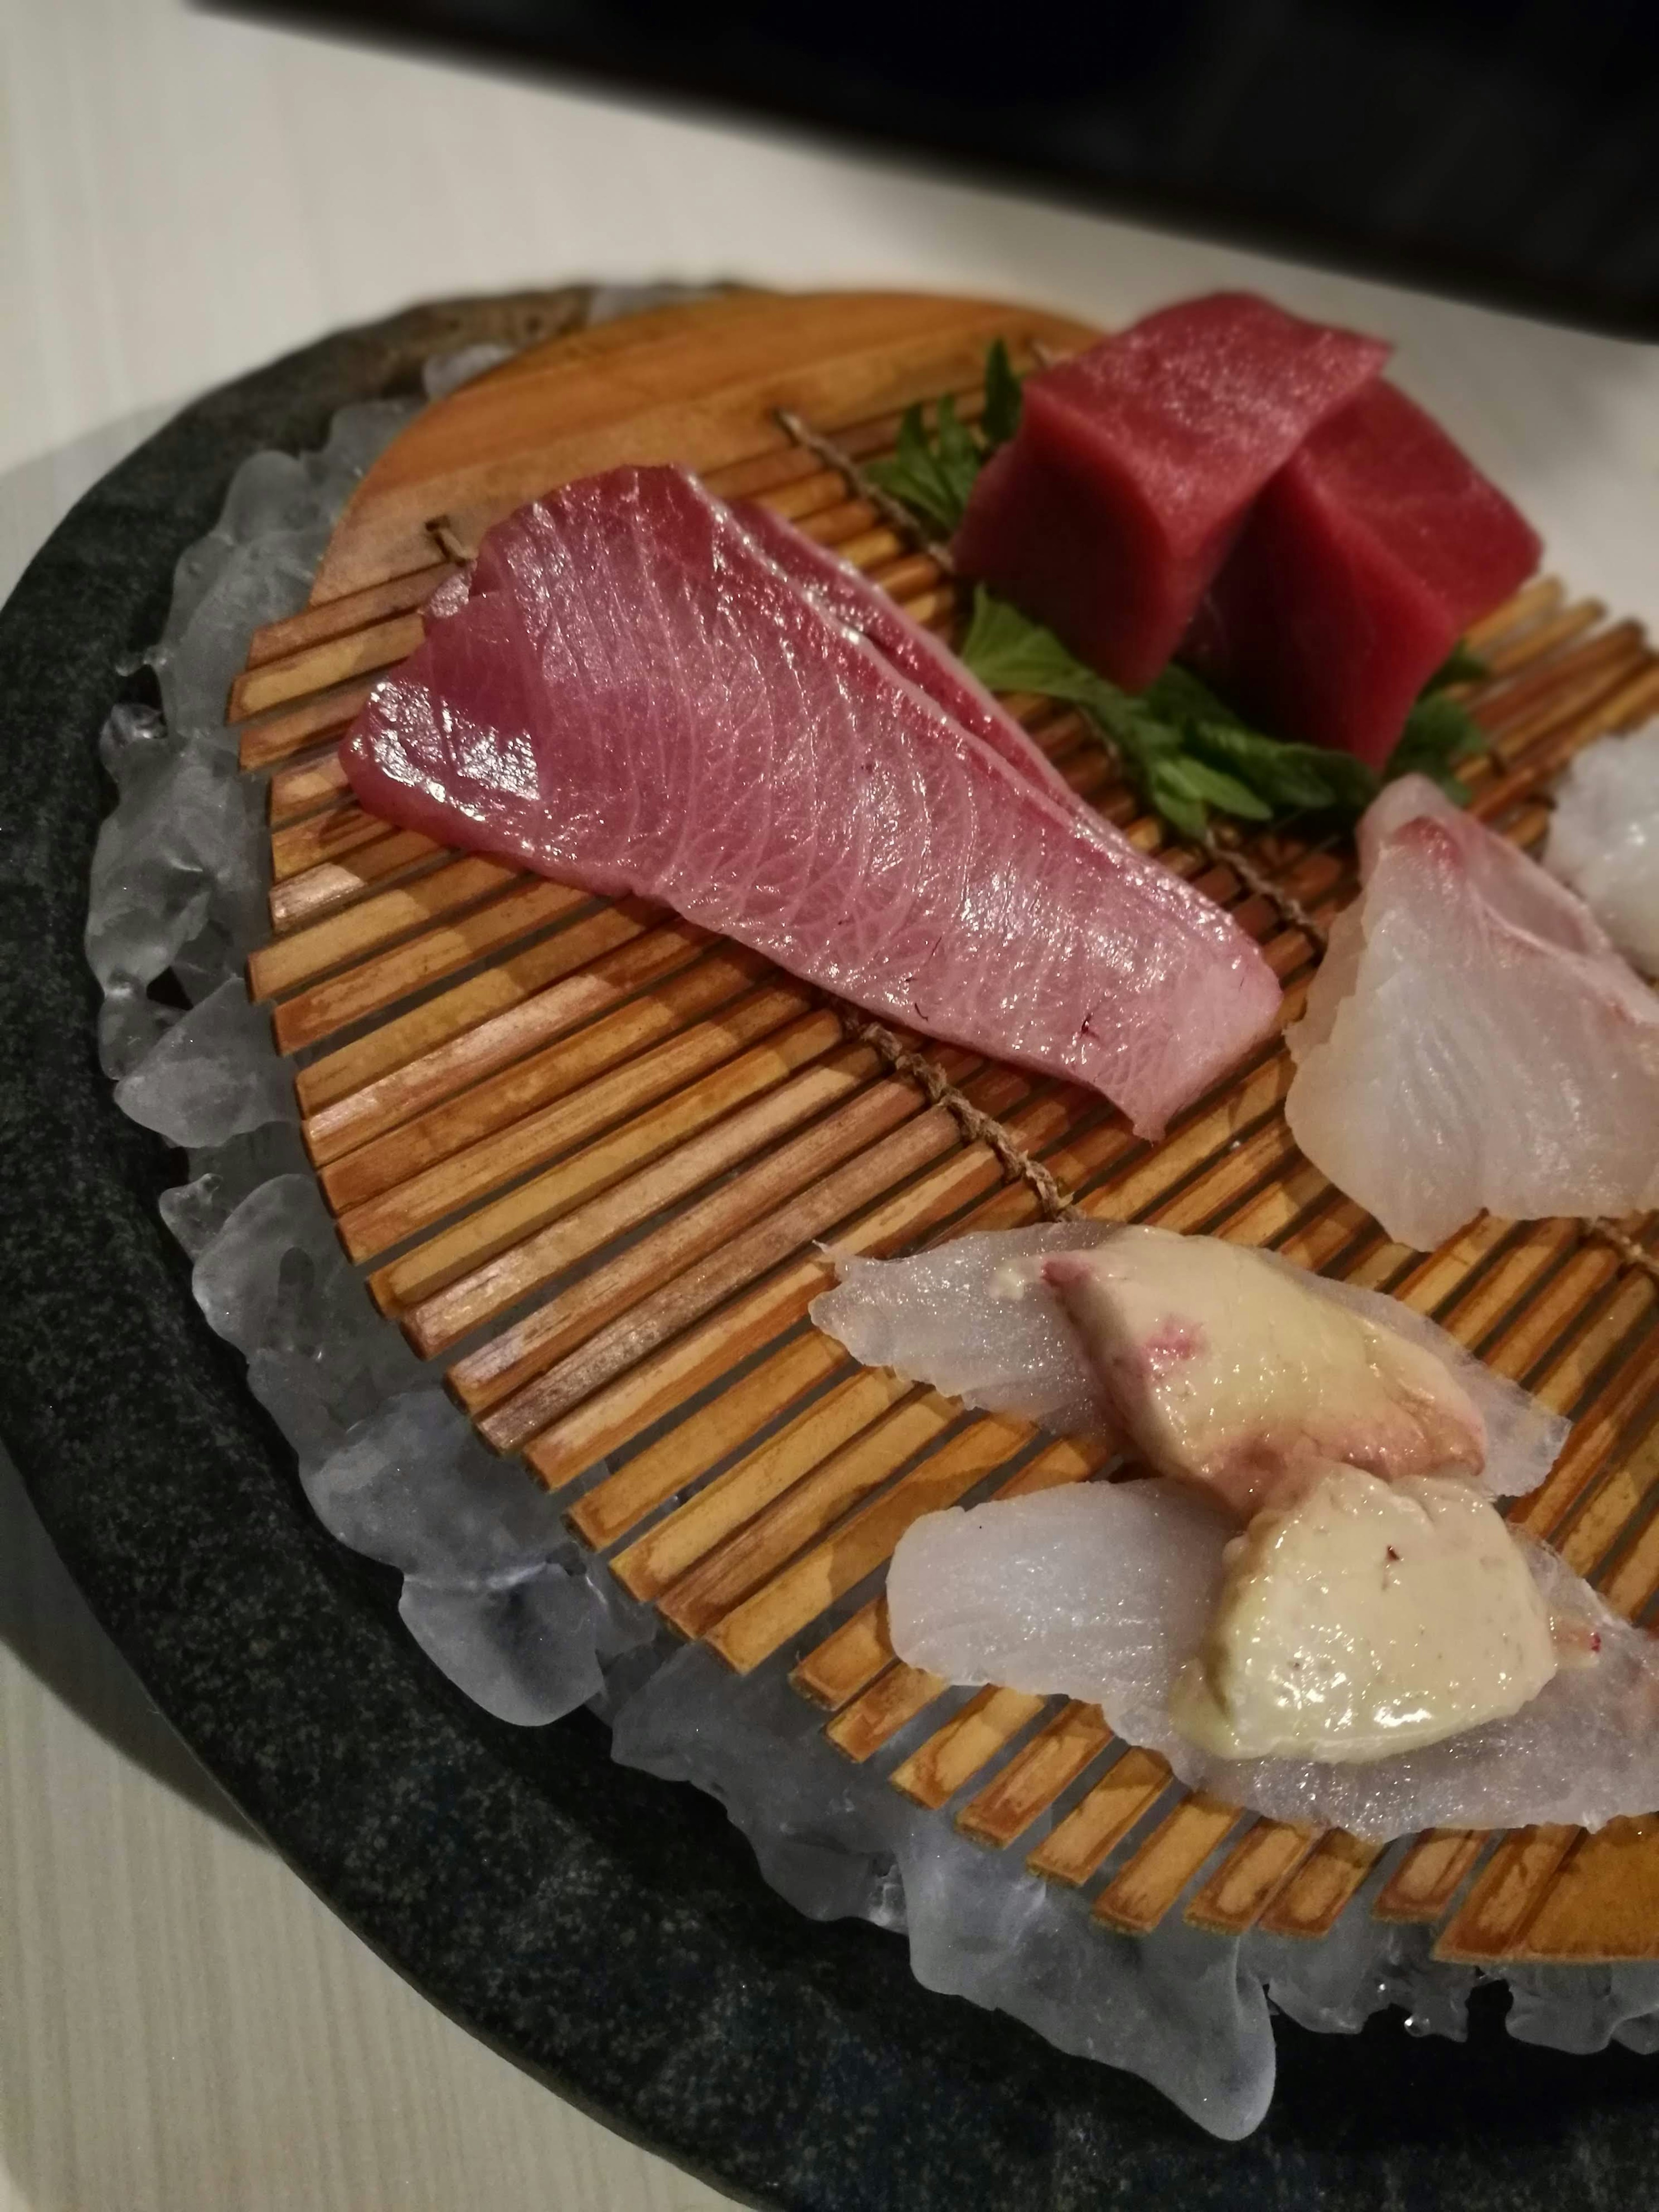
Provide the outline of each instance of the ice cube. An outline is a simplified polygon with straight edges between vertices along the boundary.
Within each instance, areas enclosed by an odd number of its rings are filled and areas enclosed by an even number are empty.
[[[272,1122],[298,1122],[291,1068],[273,1051],[268,1010],[251,1005],[242,981],[234,975],[166,1030],[143,1060],[117,1085],[116,1101],[131,1117],[183,1147],[214,1146]]]

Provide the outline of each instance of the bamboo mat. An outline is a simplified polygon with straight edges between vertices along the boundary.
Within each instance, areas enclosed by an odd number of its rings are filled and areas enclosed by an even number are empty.
[[[377,678],[420,642],[422,605],[492,520],[556,483],[623,460],[684,460],[720,495],[762,499],[862,568],[945,638],[957,633],[960,595],[931,557],[778,420],[786,409],[857,461],[890,450],[904,404],[950,392],[971,417],[984,345],[1003,335],[1019,365],[1088,342],[1081,326],[1008,307],[872,294],[796,298],[742,293],[555,341],[429,408],[369,473],[338,526],[307,611],[258,635],[230,698],[245,770],[269,781],[272,935],[248,967],[295,1073],[307,1147],[366,1291],[445,1377],[487,1440],[572,1500],[570,1523],[632,1592],[741,1674],[791,1646],[794,1684],[848,1759],[890,1763],[898,1735],[933,1711],[939,1724],[890,1771],[890,1784],[992,1850],[1021,1850],[1041,1815],[1065,1804],[1028,1859],[1048,1879],[1088,1889],[1098,1920],[1132,1933],[1153,1928],[1213,1861],[1185,1917],[1217,1932],[1328,1933],[1380,1856],[1347,1835],[1269,1822],[1174,1784],[1160,1757],[1115,1741],[1095,1708],[988,1687],[957,1706],[942,1682],[893,1656],[878,1592],[846,1613],[915,1518],[985,1487],[1006,1496],[1090,1478],[1103,1456],[854,1364],[805,1317],[831,1276],[817,1243],[874,1254],[1038,1218],[1036,1194],[805,983],[640,900],[602,901],[375,821],[351,802],[332,749]],[[1395,1244],[1297,1152],[1281,1115],[1291,1067],[1275,1043],[1146,1146],[1097,1097],[920,1037],[903,1040],[1097,1215],[1229,1237],[1402,1298],[1575,1422],[1556,1470],[1514,1513],[1636,1620],[1659,1594],[1659,1221],[1477,1223],[1426,1257]],[[1659,1957],[1659,1814],[1601,1832],[1431,1832],[1410,1845],[1374,1904],[1381,1917],[1440,1925],[1437,1956],[1480,1962]],[[1474,634],[1492,674],[1468,698],[1494,749],[1467,773],[1475,811],[1524,848],[1542,838],[1551,780],[1583,744],[1659,712],[1659,661],[1641,629],[1547,580],[1530,586]],[[1329,920],[1355,890],[1351,849],[1276,833],[1194,851],[1145,813],[1077,716],[1038,699],[1008,702],[1080,794],[1230,908],[1264,947],[1296,1018]]]

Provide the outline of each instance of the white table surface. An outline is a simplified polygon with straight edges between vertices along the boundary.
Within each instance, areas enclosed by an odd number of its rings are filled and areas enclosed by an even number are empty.
[[[1621,609],[1659,618],[1659,354],[1157,234],[744,132],[571,96],[532,83],[187,13],[175,0],[0,0],[0,598],[72,499],[191,395],[319,334],[425,296],[503,289],[584,276],[909,285],[1042,301],[1108,320],[1213,283],[1252,283],[1303,309],[1370,326],[1400,341],[1397,372],[1533,514],[1561,571]],[[439,2015],[350,1936],[240,1824],[171,1737],[76,1597],[0,1458],[0,2212],[700,2212],[727,2200],[574,2112]]]

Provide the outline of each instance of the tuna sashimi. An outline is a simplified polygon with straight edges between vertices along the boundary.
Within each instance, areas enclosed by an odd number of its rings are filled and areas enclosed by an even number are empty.
[[[975,1406],[1034,1420],[1055,1431],[1111,1434],[1158,1472],[1201,1488],[1238,1516],[1280,1488],[1294,1491],[1306,1466],[1340,1458],[1392,1480],[1455,1468],[1496,1497],[1527,1493],[1543,1480],[1565,1439],[1567,1424],[1472,1357],[1431,1322],[1385,1295],[1313,1274],[1269,1252],[1143,1226],[1102,1223],[969,1234],[912,1256],[886,1261],[842,1256],[837,1286],[813,1302],[812,1320],[867,1364],[885,1365]]]
[[[1128,690],[1142,690],[1170,659],[1258,493],[1310,434],[1376,377],[1390,349],[1379,341],[1305,322],[1249,295],[1218,295],[1168,307],[1082,355],[1026,380],[1019,432],[981,471],[953,547],[958,567],[1054,629],[1082,659]]]
[[[1544,857],[1546,867],[1583,897],[1619,948],[1649,975],[1659,976],[1659,726],[1633,736],[1605,736],[1576,757],[1558,790]]]
[[[1260,951],[1224,912],[1158,863],[1091,834],[1030,777],[1017,773],[786,575],[726,509],[684,471],[653,467],[586,479],[497,525],[482,544],[469,598],[370,698],[342,754],[356,795],[370,811],[593,890],[647,896],[881,1014],[975,1049],[1098,1088],[1148,1136],[1272,1030],[1279,988]]]
[[[1339,1828],[1375,1841],[1436,1826],[1488,1829],[1547,1822],[1593,1828],[1659,1802],[1659,1644],[1615,1614],[1553,1552],[1528,1541],[1521,1553],[1553,1624],[1563,1661],[1542,1689],[1507,1716],[1388,1757],[1338,1764],[1328,1757],[1224,1757],[1200,1748],[1173,1723],[1170,1704],[1178,1680],[1202,1649],[1223,1595],[1237,1525],[1180,1485],[1159,1480],[1091,1483],[924,1516],[902,1536],[886,1584],[890,1637],[900,1657],[957,1684],[991,1684],[1097,1704],[1122,1740],[1162,1752],[1181,1781],[1273,1819]],[[1319,1601],[1321,1577],[1297,1577],[1297,1595]]]
[[[1305,1155],[1401,1243],[1431,1249],[1484,1207],[1508,1219],[1624,1212],[1659,1203],[1659,1001],[1621,958],[1583,903],[1535,863],[1458,808],[1425,778],[1411,775],[1388,787],[1360,824],[1362,896],[1337,919],[1303,1020],[1286,1033],[1297,1066],[1285,1111]]]
[[[1381,379],[1314,434],[1263,492],[1237,546],[1211,588],[1182,651],[1231,700],[1282,737],[1341,747],[1379,768],[1399,738],[1413,702],[1465,629],[1507,598],[1536,566],[1541,543],[1522,516],[1419,406]]]
[[[859,632],[910,682],[938,702],[957,722],[997,752],[1012,769],[1039,784],[1097,836],[1121,843],[1121,833],[1078,796],[1033,740],[963,663],[930,633],[911,619],[890,596],[831,550],[821,546],[769,508],[743,502],[733,509],[746,531],[794,581],[823,601],[835,618]]]

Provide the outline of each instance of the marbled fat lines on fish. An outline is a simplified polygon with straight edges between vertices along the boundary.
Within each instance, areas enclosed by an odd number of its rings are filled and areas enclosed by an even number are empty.
[[[476,847],[597,891],[647,896],[884,1017],[1103,1091],[1149,1137],[1272,1031],[1279,987],[1259,949],[1221,908],[1122,839],[1085,829],[1037,774],[994,750],[772,559],[735,515],[680,469],[622,469],[572,484],[494,527],[482,544],[466,604],[435,624],[417,653],[374,691],[343,750],[347,775],[365,808],[454,845]]]

